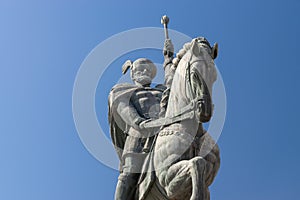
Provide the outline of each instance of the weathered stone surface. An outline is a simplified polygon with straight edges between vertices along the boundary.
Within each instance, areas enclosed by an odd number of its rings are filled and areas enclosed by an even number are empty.
[[[216,79],[216,71],[213,60],[217,57],[218,47],[216,43],[212,48],[208,41],[202,37],[196,38],[184,45],[183,49],[173,58],[174,47],[168,35],[167,26],[169,20],[165,15],[162,19],[165,29],[166,39],[163,52],[164,57],[165,83],[152,88],[149,86],[156,73],[156,66],[148,59],[142,58],[133,62],[129,60],[124,63],[122,70],[125,74],[130,68],[131,78],[135,84],[119,84],[113,87],[109,96],[109,118],[112,139],[120,159],[120,173],[115,196],[115,200],[152,200],[169,199],[192,200],[209,200],[210,196],[208,188],[216,175],[220,165],[220,157],[218,147],[210,136],[203,128],[202,123],[209,121],[212,115],[212,108],[211,93],[213,84]]]

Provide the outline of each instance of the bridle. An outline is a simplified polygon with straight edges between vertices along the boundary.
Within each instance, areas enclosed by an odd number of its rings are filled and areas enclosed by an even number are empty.
[[[192,97],[189,101],[190,103],[182,108],[181,108],[179,112],[173,114],[173,116],[157,119],[144,124],[144,128],[150,128],[166,126],[174,123],[189,119],[194,119],[198,122],[196,123],[201,123],[202,121],[201,120],[202,106],[204,103],[204,96],[207,95],[202,92],[198,97],[192,89],[191,74],[191,66],[196,63],[205,61],[206,60],[198,59],[192,61],[194,62],[191,62],[193,57],[193,53],[191,52],[187,63],[185,76],[187,82],[189,86],[187,91],[185,91],[189,94],[186,96],[191,97]],[[199,80],[206,90],[208,90],[208,88],[202,76],[198,73],[197,74]],[[191,48],[190,51],[192,51]]]

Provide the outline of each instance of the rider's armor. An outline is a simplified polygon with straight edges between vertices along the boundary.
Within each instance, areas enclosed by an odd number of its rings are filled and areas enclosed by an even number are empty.
[[[120,109],[127,109],[124,107],[128,106],[131,107],[130,112],[134,112],[130,114],[128,113],[119,113],[122,118],[125,118],[131,116],[133,117],[132,121],[138,124],[143,120],[152,119],[157,119],[159,115],[160,109],[160,102],[162,94],[162,89],[157,88],[143,87],[138,88],[132,93],[129,104]],[[127,132],[128,136],[124,147],[123,156],[129,153],[142,153],[144,148],[145,148],[145,144],[147,140],[147,136],[148,130],[143,136],[143,132],[135,129],[129,125]],[[136,133],[137,130],[143,137],[139,137]]]
[[[149,138],[146,134],[149,133],[149,130],[145,131],[145,135],[141,137],[135,133],[143,134],[143,131],[134,129],[130,124],[127,124],[127,127],[125,131],[128,135],[125,143],[123,151],[122,160],[123,165],[121,169],[122,173],[120,174],[115,197],[115,200],[130,200],[134,199],[135,192],[135,188],[137,184],[140,173],[146,156],[151,144],[152,143],[148,141],[153,141],[153,136]],[[160,109],[160,102],[163,90],[158,88],[142,87],[138,87],[131,95],[130,100],[128,104],[120,104],[118,110],[121,117],[126,119],[138,125],[141,121],[149,119],[157,119],[159,115]]]

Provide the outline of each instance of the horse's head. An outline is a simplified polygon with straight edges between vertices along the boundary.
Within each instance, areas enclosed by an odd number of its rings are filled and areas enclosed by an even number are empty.
[[[216,80],[217,76],[214,60],[217,56],[218,50],[218,45],[214,43],[213,48],[206,39],[202,37],[199,37],[194,39],[190,43],[186,43],[182,49],[178,53],[176,57],[173,61],[176,70],[172,84],[170,99],[173,108],[178,107],[179,108],[174,110],[178,110],[189,103],[194,100],[199,99],[198,103],[202,103],[202,115],[205,115],[205,111],[207,116],[203,121],[207,121],[211,118],[212,110],[211,105],[212,107],[211,97],[213,84]]]
[[[205,122],[209,121],[212,115],[213,109],[212,98],[212,90],[213,84],[216,80],[217,76],[214,60],[217,56],[218,50],[218,46],[216,42],[212,48],[208,42],[204,37],[200,37],[193,40],[191,44],[190,52],[186,55],[188,60],[188,63],[186,71],[186,75],[190,80],[190,98],[193,99],[197,98],[199,99],[198,103],[201,107],[199,119],[201,122]]]
[[[196,95],[199,95],[199,92],[204,92],[205,88],[203,88],[203,83],[201,82],[201,77],[205,83],[208,88],[210,95],[212,94],[212,90],[213,84],[216,80],[217,76],[214,60],[217,56],[218,52],[218,45],[216,42],[212,48],[208,42],[204,37],[200,37],[192,40],[190,44],[190,50],[185,54],[183,61],[187,62],[189,68],[186,73],[190,73],[189,75],[191,79],[192,88]],[[200,78],[200,82],[199,83],[199,78]]]

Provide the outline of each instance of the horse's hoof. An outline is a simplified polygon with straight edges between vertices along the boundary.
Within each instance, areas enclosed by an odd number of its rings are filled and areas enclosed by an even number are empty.
[[[196,195],[192,195],[190,199],[191,200],[200,200],[198,196]]]

